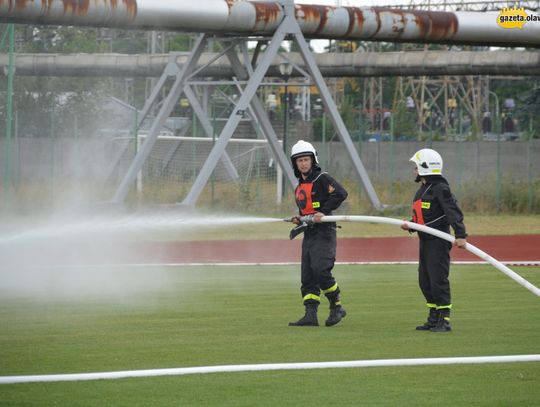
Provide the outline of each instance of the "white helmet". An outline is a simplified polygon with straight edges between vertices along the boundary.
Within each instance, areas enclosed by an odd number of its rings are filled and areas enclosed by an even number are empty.
[[[309,155],[313,157],[315,163],[319,164],[318,163],[317,153],[315,149],[312,144],[303,140],[299,140],[296,144],[294,144],[291,150],[291,155],[290,157],[294,167],[295,165],[295,159],[302,156],[307,156]]]
[[[419,176],[442,175],[443,163],[442,158],[439,153],[434,150],[430,149],[421,149],[414,154],[409,160],[416,164]]]

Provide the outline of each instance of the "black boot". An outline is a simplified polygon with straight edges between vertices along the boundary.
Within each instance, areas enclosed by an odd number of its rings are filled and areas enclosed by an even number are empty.
[[[288,326],[319,326],[317,315],[317,311],[318,305],[316,304],[307,304],[305,307],[306,311],[304,316],[295,322],[289,322]]]
[[[444,309],[439,311],[439,316],[436,325],[429,330],[432,332],[450,332],[451,330],[450,319],[450,313],[448,309]]]
[[[340,322],[342,318],[346,317],[346,312],[344,308],[340,305],[331,305],[330,308],[330,312],[329,316],[325,322],[325,324],[327,327],[335,325]]]
[[[416,327],[416,330],[424,331],[428,331],[435,327],[437,324],[439,315],[439,311],[435,308],[434,307],[429,309],[429,312],[427,320],[424,324]]]

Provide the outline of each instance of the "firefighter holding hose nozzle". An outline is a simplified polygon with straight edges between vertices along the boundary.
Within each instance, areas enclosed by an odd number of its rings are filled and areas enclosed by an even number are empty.
[[[292,222],[297,225],[291,232],[290,239],[303,232],[301,267],[301,292],[305,309],[305,315],[296,322],[290,322],[288,326],[318,326],[317,310],[320,303],[321,290],[330,302],[330,313],[325,322],[326,327],[336,325],[347,314],[340,301],[340,289],[332,273],[335,261],[336,251],[336,223],[321,223],[321,217],[328,215],[332,215],[332,211],[336,210],[347,197],[347,192],[341,185],[328,174],[322,171],[318,164],[317,153],[313,145],[300,139],[292,148],[291,153],[292,166],[299,182],[295,192],[296,203],[299,209],[299,215],[292,218]],[[312,221],[308,223],[300,221],[300,217],[308,216]]]
[[[420,187],[416,193],[413,201],[411,222],[424,225],[448,233],[451,226],[454,231],[455,239],[454,245],[460,248],[465,248],[467,235],[463,219],[463,214],[450,188],[448,181],[442,176],[443,160],[439,153],[431,149],[421,149],[413,155],[410,160],[414,163],[415,182],[420,183]],[[452,307],[449,277],[450,265],[450,250],[452,246],[448,241],[419,231],[419,286],[426,300],[429,311],[427,320],[423,325],[417,326],[415,330],[437,332],[451,332],[450,313]],[[403,224],[400,228],[411,231],[407,224]]]

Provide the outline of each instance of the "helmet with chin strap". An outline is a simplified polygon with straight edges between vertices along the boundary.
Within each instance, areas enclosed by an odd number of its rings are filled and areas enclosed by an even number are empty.
[[[416,164],[417,170],[419,176],[442,175],[443,163],[442,157],[439,153],[434,150],[430,149],[421,149],[414,154],[409,160]]]

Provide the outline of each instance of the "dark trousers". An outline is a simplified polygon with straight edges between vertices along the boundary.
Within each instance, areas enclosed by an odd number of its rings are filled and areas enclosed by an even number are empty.
[[[336,253],[336,229],[330,224],[317,225],[305,231],[302,246],[301,275],[301,292],[304,300],[304,304],[319,303],[319,298],[321,290],[327,290],[335,286],[336,282],[332,274],[332,270],[334,266]],[[339,288],[331,293],[326,294],[331,302],[339,297]]]
[[[438,307],[451,306],[451,297],[449,277],[450,257],[450,250],[452,246],[448,241],[437,238],[431,239],[420,239],[419,264],[419,286],[428,304],[434,304]]]

